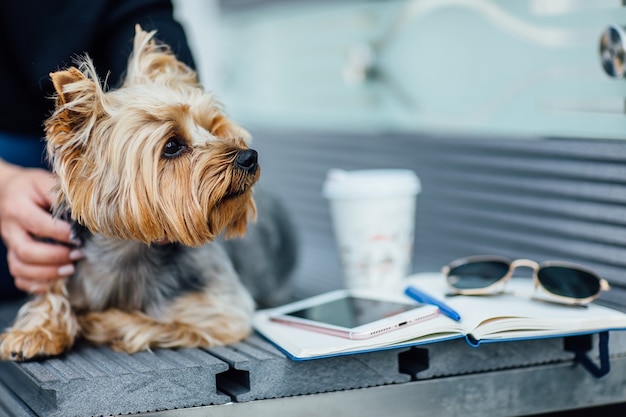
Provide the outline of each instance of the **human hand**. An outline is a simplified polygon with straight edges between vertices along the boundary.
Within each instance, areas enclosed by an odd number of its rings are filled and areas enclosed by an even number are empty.
[[[74,247],[74,243],[71,238],[71,228],[67,222],[51,217],[50,208],[53,202],[51,192],[54,185],[54,180],[51,174],[44,170],[23,168],[0,162],[0,233],[7,248],[9,270],[15,280],[16,287],[29,293],[41,293],[46,291],[57,279],[67,277],[73,274],[75,270],[73,262],[83,257],[82,252]],[[44,238],[67,244],[69,246],[44,242]]]

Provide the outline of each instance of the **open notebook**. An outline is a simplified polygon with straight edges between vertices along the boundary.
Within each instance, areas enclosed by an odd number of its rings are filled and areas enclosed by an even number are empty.
[[[504,294],[489,296],[462,296],[446,297],[447,288],[443,275],[436,273],[412,275],[402,287],[385,289],[402,298],[405,286],[410,284],[431,295],[444,301],[461,315],[461,320],[457,322],[442,314],[432,319],[369,339],[361,340],[352,340],[331,336],[270,321],[269,317],[273,310],[262,310],[256,313],[254,320],[254,328],[294,360],[302,360],[423,344],[464,337],[474,347],[481,343],[552,337],[559,337],[626,329],[626,314],[597,304],[581,307],[566,306],[533,299],[534,291],[531,280],[526,278],[514,278],[508,283]]]

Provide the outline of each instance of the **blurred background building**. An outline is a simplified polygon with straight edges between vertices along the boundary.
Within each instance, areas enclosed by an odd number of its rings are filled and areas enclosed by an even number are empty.
[[[626,25],[626,8],[621,0],[405,0],[401,1],[257,0],[177,0],[178,11],[189,32],[206,88],[215,92],[231,116],[250,130],[261,156],[262,178],[259,186],[273,189],[284,198],[300,230],[303,247],[298,274],[298,295],[303,296],[340,287],[340,270],[326,202],[319,193],[328,168],[411,168],[421,177],[423,190],[418,199],[414,271],[431,271],[457,257],[485,253],[542,260],[554,258],[582,263],[609,279],[615,288],[604,301],[624,306],[626,278],[626,129],[623,36],[621,25]]]

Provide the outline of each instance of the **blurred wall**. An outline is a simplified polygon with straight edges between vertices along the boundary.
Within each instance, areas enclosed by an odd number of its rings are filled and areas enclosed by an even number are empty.
[[[555,135],[590,138],[626,138],[625,106],[626,84],[607,75],[602,68],[599,51],[601,33],[611,24],[626,25],[626,9],[620,0],[402,0],[378,1],[239,1],[222,1],[225,100],[235,116],[252,126],[342,130],[346,131],[441,132],[492,134],[539,137]]]
[[[420,0],[397,1],[225,0],[217,4],[194,0],[179,1],[181,16],[188,21],[194,47],[201,56],[201,76],[225,105],[227,113],[252,132],[262,167],[260,186],[280,194],[295,219],[302,245],[297,281],[297,296],[305,296],[341,287],[341,271],[327,205],[320,192],[327,168],[412,168],[422,179],[423,191],[418,198],[417,223],[413,271],[434,271],[454,258],[484,253],[541,260],[557,259],[581,263],[609,279],[614,289],[602,301],[626,308],[626,143],[626,82],[606,75],[599,58],[600,35],[609,24],[626,24],[626,8],[620,0]]]

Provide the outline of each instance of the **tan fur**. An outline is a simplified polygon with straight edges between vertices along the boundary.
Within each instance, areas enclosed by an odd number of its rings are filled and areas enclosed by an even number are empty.
[[[215,346],[239,341],[250,333],[253,301],[242,285],[223,251],[207,245],[222,233],[228,236],[242,235],[256,211],[251,189],[259,177],[260,169],[243,169],[236,157],[248,151],[249,134],[224,115],[221,105],[201,89],[194,71],[176,59],[167,46],[157,44],[153,38],[154,32],[146,33],[137,25],[133,53],[129,60],[127,75],[121,89],[105,91],[90,59],[86,57],[75,67],[52,73],[51,78],[57,92],[55,112],[45,123],[48,155],[57,178],[55,214],[69,212],[73,220],[88,229],[92,236],[85,248],[87,259],[77,263],[77,273],[67,282],[59,282],[45,295],[36,297],[22,308],[14,325],[0,337],[0,358],[22,360],[63,353],[79,337],[129,353],[157,347],[194,346]],[[180,244],[172,247],[172,262],[179,262],[179,269],[156,266],[162,254],[150,245],[162,241]],[[164,151],[173,142],[184,146],[174,157]]]
[[[77,321],[70,304],[64,282],[57,282],[46,295],[24,305],[20,310],[13,326],[8,329],[6,333],[0,335],[0,358],[5,359],[12,358],[18,360],[61,354],[73,344],[79,329]]]
[[[218,297],[209,293],[193,294],[179,299],[170,307],[165,320],[157,320],[139,311],[127,312],[117,309],[111,309],[100,312],[92,312],[79,317],[82,337],[96,344],[110,344],[116,350],[131,353],[158,347],[205,347],[235,343],[249,335],[250,331],[245,312],[232,303],[227,302],[228,298]]]

